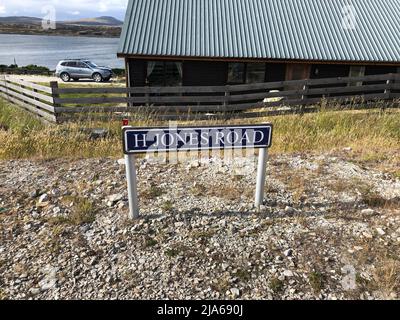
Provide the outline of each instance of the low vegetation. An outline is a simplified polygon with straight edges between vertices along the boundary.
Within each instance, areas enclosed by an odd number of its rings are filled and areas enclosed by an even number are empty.
[[[16,74],[42,74],[46,75],[50,74],[50,69],[46,67],[42,66],[34,65],[29,65],[20,67],[20,66],[14,64],[12,65],[4,65],[0,64],[0,72],[4,72]]]
[[[386,109],[386,111],[377,110],[330,112],[324,111],[314,114],[280,116],[260,119],[228,121],[229,124],[236,123],[252,122],[257,123],[269,121],[273,123],[275,127],[273,146],[270,153],[326,152],[351,148],[353,154],[359,161],[396,161],[400,147],[400,113],[398,109]],[[119,121],[106,121],[102,122],[90,121],[80,123],[46,126],[29,114],[0,99],[0,159],[15,159],[30,158],[47,159],[65,157],[70,158],[121,157],[121,125]],[[107,137],[99,139],[92,139],[88,131],[94,128],[102,128],[108,131]],[[169,125],[165,122],[159,122],[150,118],[144,121],[132,120],[130,124],[138,126],[149,125]],[[215,124],[222,122],[210,121]]]

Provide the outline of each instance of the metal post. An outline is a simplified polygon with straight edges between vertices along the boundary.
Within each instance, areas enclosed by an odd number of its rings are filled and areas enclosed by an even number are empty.
[[[139,211],[137,191],[136,173],[135,160],[135,156],[130,154],[131,155],[125,155],[126,172],[128,189],[129,211],[129,218],[131,219],[135,219],[139,218]]]
[[[268,150],[267,148],[263,148],[259,150],[258,168],[257,171],[257,181],[256,188],[255,201],[255,205],[257,209],[260,209],[260,207],[263,203],[264,197],[265,184],[266,174],[266,168],[268,156]]]

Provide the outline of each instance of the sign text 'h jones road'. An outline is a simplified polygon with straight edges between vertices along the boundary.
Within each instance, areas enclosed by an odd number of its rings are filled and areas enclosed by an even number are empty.
[[[128,194],[130,210],[130,218],[139,218],[139,212],[137,190],[135,160],[134,154],[140,154],[160,152],[167,152],[217,150],[246,149],[260,149],[259,154],[255,201],[256,208],[261,206],[263,200],[266,172],[266,165],[268,154],[268,148],[270,148],[272,143],[272,133],[273,129],[271,124],[262,124],[258,125],[228,126],[176,127],[142,128],[123,126],[123,147],[125,155],[126,169],[128,188]]]

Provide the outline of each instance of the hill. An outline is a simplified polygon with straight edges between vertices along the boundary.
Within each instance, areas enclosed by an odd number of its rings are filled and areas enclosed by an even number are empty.
[[[89,18],[85,18],[77,20],[63,21],[57,21],[57,25],[69,25],[90,26],[103,26],[118,27],[122,26],[123,22],[113,17],[107,16],[100,16],[102,17]],[[41,18],[22,16],[12,16],[8,17],[0,17],[0,24],[11,24],[40,25],[42,21]]]
[[[42,19],[34,17],[18,16],[12,16],[8,17],[0,17],[0,34],[12,34],[35,35],[51,35],[74,36],[84,36],[107,37],[119,37],[121,32],[121,27],[123,22],[113,17],[105,16],[94,18],[89,18],[72,21],[57,21],[56,25],[56,29],[44,30],[42,27]]]
[[[114,26],[119,27],[123,25],[123,22],[113,17],[107,16],[101,16],[103,17],[90,18],[86,18],[77,20],[69,21],[62,21],[59,23],[66,24],[76,25],[87,26]]]

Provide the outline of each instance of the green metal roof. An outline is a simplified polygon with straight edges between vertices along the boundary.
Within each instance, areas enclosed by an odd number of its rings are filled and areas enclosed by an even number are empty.
[[[119,45],[119,55],[221,58],[232,58],[337,61],[400,62],[400,0],[130,0]],[[349,28],[352,20],[355,29]]]

